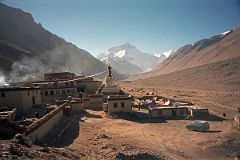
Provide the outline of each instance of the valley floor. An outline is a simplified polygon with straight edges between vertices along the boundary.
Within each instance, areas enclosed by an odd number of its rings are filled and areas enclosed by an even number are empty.
[[[210,121],[211,130],[205,133],[188,131],[184,126],[191,121],[189,120],[170,120],[163,122],[158,121],[152,122],[148,120],[140,121],[135,121],[120,119],[115,119],[108,117],[103,111],[92,111],[88,110],[87,113],[81,116],[75,114],[75,121],[69,127],[59,140],[52,144],[57,147],[64,147],[70,150],[78,151],[81,155],[82,159],[116,159],[120,157],[127,159],[127,154],[142,159],[161,159],[160,157],[167,159],[220,159],[224,160],[228,159],[232,159],[239,153],[240,139],[239,132],[233,129],[232,120],[216,121]]]
[[[179,159],[177,160],[191,159],[196,160],[201,159],[210,160],[214,159],[225,160],[231,160],[240,154],[240,131],[237,131],[236,127],[233,122],[233,117],[236,112],[236,107],[239,102],[239,92],[221,92],[197,90],[190,90],[175,88],[156,88],[149,86],[140,86],[136,84],[124,83],[120,83],[119,86],[128,92],[131,88],[143,87],[146,92],[142,93],[133,91],[129,92],[133,95],[142,95],[151,92],[167,97],[177,99],[184,99],[191,100],[199,106],[208,108],[212,114],[221,117],[224,112],[227,115],[223,121],[209,121],[210,125],[210,130],[206,133],[189,131],[184,127],[192,120],[149,120],[147,114],[147,110],[142,109],[134,112],[145,115],[145,119],[140,119],[116,118],[108,117],[106,113],[102,111],[97,111],[87,110],[86,113],[75,113],[65,121],[55,126],[55,129],[51,132],[52,136],[58,138],[51,138],[51,135],[47,136],[49,138],[46,143],[48,150],[41,146],[35,146],[30,150],[35,152],[30,154],[33,158],[38,154],[43,157],[38,159],[43,159],[50,156],[54,159],[134,159]]]

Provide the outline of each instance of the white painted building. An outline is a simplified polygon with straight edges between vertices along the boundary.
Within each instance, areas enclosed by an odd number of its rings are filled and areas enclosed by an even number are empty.
[[[126,112],[124,113],[128,112],[132,112],[132,108],[131,104],[132,98],[125,95],[118,95],[116,96],[108,96],[107,101],[107,103],[105,103],[104,110],[106,111],[110,114],[121,113]]]

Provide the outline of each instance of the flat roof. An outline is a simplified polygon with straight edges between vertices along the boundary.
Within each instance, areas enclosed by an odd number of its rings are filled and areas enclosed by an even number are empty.
[[[130,97],[129,97],[125,95],[110,95],[112,96],[108,96],[107,99],[109,101],[122,100],[131,100],[134,98]]]
[[[187,109],[189,108],[184,106],[176,107],[172,107],[168,106],[170,107],[149,107],[149,109],[154,110],[168,109]]]
[[[7,91],[21,91],[28,90],[41,89],[38,87],[21,87],[13,86],[10,86],[6,87],[0,87],[0,91],[4,91],[2,92]]]
[[[69,74],[74,74],[75,76],[75,73],[69,72],[57,72],[55,73],[46,73],[43,75],[56,75]]]

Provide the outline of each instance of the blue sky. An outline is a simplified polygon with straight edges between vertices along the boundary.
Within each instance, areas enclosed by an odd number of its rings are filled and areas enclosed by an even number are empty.
[[[1,0],[7,5],[21,9],[32,14],[36,22],[40,22],[46,29],[83,49],[85,49],[94,55],[96,55],[107,50],[108,48],[128,42],[134,45],[143,52],[154,53],[162,52],[180,47],[188,43],[220,33],[240,26],[240,0]]]

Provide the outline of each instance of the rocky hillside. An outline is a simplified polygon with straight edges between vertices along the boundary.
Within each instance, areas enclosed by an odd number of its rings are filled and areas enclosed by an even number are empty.
[[[29,52],[20,48],[16,47],[18,46],[11,45],[1,40],[0,41],[0,66],[2,70],[6,71],[10,71],[11,69],[12,64],[16,61],[20,60],[21,58],[22,57],[27,56],[32,57],[33,55]]]
[[[146,53],[144,53],[139,50],[134,46],[128,43],[122,45],[110,48],[106,52],[99,54],[98,59],[105,63],[110,63],[119,73],[126,74],[135,74],[145,72],[150,70],[159,63],[163,61],[166,57],[163,55],[157,57],[153,55]]]
[[[174,53],[171,54],[168,58],[158,65],[150,72],[134,77],[137,79],[149,77],[164,74],[173,72],[186,69],[203,65],[222,61],[236,57],[240,56],[240,29],[235,29],[237,30],[225,32],[219,35],[214,36],[208,39],[203,39],[192,44],[186,45],[180,48]]]
[[[207,39],[203,39],[196,42],[195,43],[186,45],[180,48],[175,52],[170,55],[166,60],[154,68],[154,70],[160,71],[160,69],[162,73],[167,73],[175,71],[202,65],[223,60],[234,57],[236,55],[236,51],[229,54],[224,51],[223,53],[222,48],[229,48],[229,44],[227,47],[226,41],[234,41],[238,42],[240,39],[235,39],[234,37],[238,35],[236,35],[235,34],[233,38],[228,38],[226,37],[231,34],[231,31],[230,31],[223,34],[213,36],[213,37]],[[220,41],[226,38],[227,39],[222,42]],[[230,46],[234,48],[234,45]]]
[[[86,51],[77,47],[74,45],[55,35],[43,28],[41,24],[35,22],[31,14],[23,11],[19,9],[13,8],[0,3],[0,19],[1,23],[0,28],[0,70],[7,72],[12,71],[11,74],[16,76],[20,75],[45,73],[46,72],[54,72],[69,71],[74,72],[78,74],[85,73],[85,75],[89,75],[100,72],[106,69],[106,65],[94,57]]]

